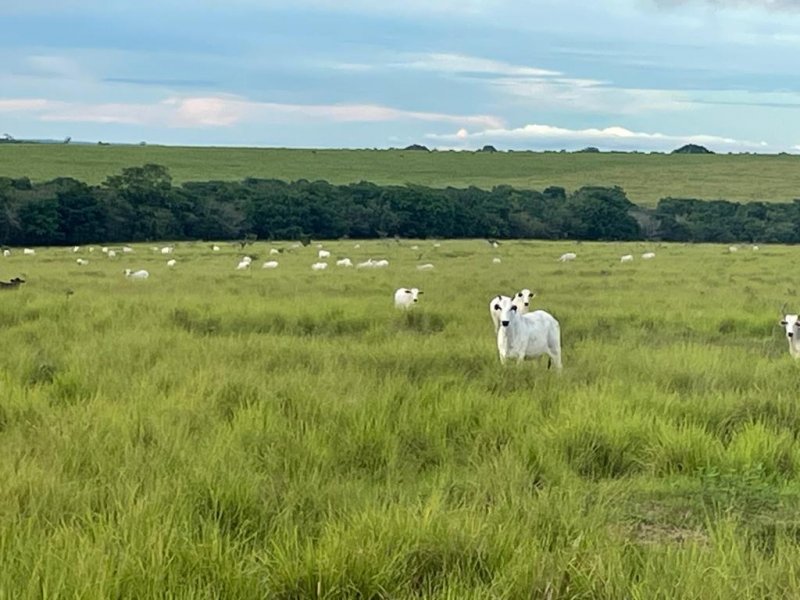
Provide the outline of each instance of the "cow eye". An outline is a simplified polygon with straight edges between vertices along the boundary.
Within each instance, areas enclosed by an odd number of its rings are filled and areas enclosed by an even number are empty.
[[[517,307],[516,305],[512,305],[511,310],[513,311],[517,311]]]
[[[781,321],[780,323],[782,326],[786,326],[787,325],[787,321],[783,320],[785,321]]]
[[[497,304],[494,306],[494,310],[498,310],[497,311],[501,310],[501,308],[499,304]]]
[[[518,292],[518,297],[520,297],[520,299],[523,295],[521,292],[519,294]]]

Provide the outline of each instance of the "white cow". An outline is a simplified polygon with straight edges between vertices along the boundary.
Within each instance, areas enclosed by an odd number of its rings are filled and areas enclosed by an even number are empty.
[[[6,257],[10,257],[11,255],[11,251],[8,249],[4,249],[3,252],[3,256]]]
[[[167,266],[171,268],[176,266],[177,262],[175,259],[171,259],[166,262]]]
[[[502,295],[497,295],[490,300],[489,307],[490,316],[492,320],[495,332],[496,333],[500,326],[500,314],[501,306],[504,301],[512,301],[510,297]]]
[[[498,257],[496,257],[492,259],[493,264],[499,264],[502,262],[500,258]]]
[[[336,261],[336,265],[338,266],[347,267],[352,267],[353,265],[352,261],[348,258],[344,258]]]
[[[23,255],[35,255],[36,253],[35,249],[25,248],[23,250]]]
[[[562,262],[574,261],[577,257],[576,253],[569,252],[561,255],[558,260]]]
[[[780,324],[784,327],[789,346],[790,355],[796,359],[800,359],[800,317],[796,314],[786,314],[781,321]]]
[[[366,260],[368,261],[361,262],[356,265],[357,270],[358,269],[365,268],[374,268],[375,263],[376,262],[371,259]]]
[[[85,259],[79,258],[75,260],[79,266],[85,266],[89,264],[89,261]]]
[[[649,260],[654,258],[655,257],[655,253],[653,252],[646,252],[641,255],[641,258],[644,260]]]
[[[319,271],[327,269],[328,265],[327,263],[323,262],[318,262],[313,264],[312,263],[311,269],[315,271]]]
[[[330,251],[324,250],[319,250],[318,253],[318,258],[321,259],[329,258],[330,256]]]
[[[537,295],[529,289],[525,288],[520,291],[514,296],[512,301],[518,308],[520,314],[527,314],[530,310],[529,306],[531,300]]]
[[[549,365],[554,365],[557,370],[562,370],[560,328],[558,321],[551,315],[545,311],[539,310],[523,315],[519,314],[517,307],[510,299],[504,299],[497,303],[496,309],[500,314],[500,326],[497,332],[497,345],[501,363],[505,364],[508,359],[516,359],[519,364],[527,357],[534,357],[546,354],[550,357]]]
[[[396,309],[410,309],[414,304],[418,302],[418,295],[424,293],[417,288],[398,288],[394,294],[394,304]]]
[[[145,270],[141,270],[133,271],[130,269],[125,269],[124,273],[127,278],[135,280],[146,280],[149,276],[149,272]]]
[[[273,261],[267,261],[263,263],[262,268],[265,269],[274,269],[278,267],[279,265],[278,261],[277,261],[271,260]]]
[[[427,263],[425,264],[419,265],[415,268],[420,271],[425,271],[432,270],[436,267],[431,263]]]
[[[621,263],[633,262],[634,258],[633,255],[629,254],[627,255],[623,255],[620,260]]]

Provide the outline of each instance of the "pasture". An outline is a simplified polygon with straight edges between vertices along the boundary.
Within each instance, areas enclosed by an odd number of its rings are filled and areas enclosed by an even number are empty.
[[[62,177],[72,177],[90,184],[98,184],[127,167],[153,162],[168,167],[175,182],[256,178],[326,180],[335,184],[370,181],[380,185],[397,184],[417,184],[435,187],[478,187],[489,189],[497,185],[510,185],[518,188],[542,190],[549,186],[561,186],[570,191],[588,185],[622,187],[633,202],[645,206],[653,206],[663,197],[684,197],[711,200],[751,201],[755,200],[788,202],[795,198],[800,187],[800,155],[673,155],[624,153],[434,152],[394,150],[374,150],[193,147],[50,144],[0,144],[0,177],[29,177],[36,182]]]
[[[243,251],[231,244],[179,243],[168,257],[143,244],[114,259],[86,249],[40,248],[35,256],[0,257],[0,279],[26,278],[20,289],[0,294],[0,598],[82,597],[123,598],[755,598],[800,596],[799,372],[778,324],[781,303],[800,301],[786,266],[797,263],[798,249],[771,245],[729,253],[726,246],[508,242],[493,250],[485,241],[361,241],[324,243],[331,254],[327,270],[314,273],[317,245],[292,249],[289,243],[258,242]],[[531,304],[549,311],[561,322],[564,371],[558,376],[541,361],[500,367],[487,303],[492,296],[528,287],[538,294]],[[419,304],[407,313],[393,309],[393,291],[402,285],[423,289]],[[385,270],[335,267],[342,258],[390,260]],[[145,282],[125,279],[124,268],[150,270]],[[235,271],[243,254],[255,257],[250,270]],[[564,252],[576,252],[575,262],[557,262]],[[275,259],[280,267],[262,271],[261,262]]]

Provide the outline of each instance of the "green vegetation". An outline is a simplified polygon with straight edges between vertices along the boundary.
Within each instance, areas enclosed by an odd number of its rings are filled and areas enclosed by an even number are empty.
[[[800,243],[800,203],[741,203],[665,198],[652,210],[631,204],[622,188],[584,187],[568,194],[563,188],[551,187],[540,192],[499,185],[487,191],[474,187],[437,189],[420,186],[380,186],[367,182],[336,186],[324,181],[281,181],[249,178],[241,182],[189,182],[173,187],[169,171],[160,164],[125,168],[120,175],[109,176],[101,186],[92,186],[66,177],[35,185],[27,178],[0,178],[0,245],[46,245],[181,239],[316,239],[405,237],[610,240],[653,240],[707,242],[746,242]]]
[[[787,155],[652,155],[624,153],[441,152],[354,150],[300,150],[280,149],[49,144],[0,144],[0,176],[19,178],[25,176],[39,182],[61,177],[70,177],[92,184],[98,184],[127,166],[154,163],[167,166],[177,182],[216,180],[239,181],[249,177],[259,178],[325,180],[338,185],[366,180],[382,185],[416,184],[439,188],[476,186],[487,190],[499,184],[524,189],[544,189],[550,186],[559,186],[571,191],[583,186],[620,186],[634,203],[652,206],[660,199],[668,196],[739,201],[789,201],[800,195],[800,157]]]
[[[777,325],[779,305],[798,296],[785,267],[795,262],[796,250],[778,245],[729,255],[722,246],[505,242],[495,251],[484,241],[402,242],[384,241],[326,243],[333,257],[388,258],[388,270],[309,269],[318,249],[282,244],[277,271],[258,269],[270,246],[259,241],[245,250],[256,258],[253,272],[234,272],[241,250],[228,244],[214,254],[207,244],[177,243],[175,271],[144,244],[115,261],[87,250],[39,249],[36,256],[0,257],[0,279],[24,274],[27,284],[0,297],[0,590],[2,598],[642,598],[792,598],[800,596],[800,463],[797,371]],[[486,304],[491,295],[524,287],[537,290],[536,304],[562,321],[565,370],[558,377],[541,362],[500,368]],[[423,288],[422,304],[406,315],[391,308],[392,290],[402,284]],[[148,281],[125,281],[125,267],[150,269]],[[574,264],[554,261],[564,251],[578,252]],[[437,265],[433,272],[416,272],[419,261]],[[636,254],[636,263],[621,265],[619,255]],[[653,261],[638,261],[639,253],[655,249]],[[91,260],[85,268],[75,265],[77,255]]]

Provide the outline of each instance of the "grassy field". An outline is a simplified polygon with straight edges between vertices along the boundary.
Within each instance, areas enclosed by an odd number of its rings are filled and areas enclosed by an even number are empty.
[[[146,245],[113,261],[100,253],[53,248],[0,259],[0,278],[26,276],[23,288],[0,295],[0,598],[640,598],[800,598],[800,471],[798,374],[777,324],[780,304],[797,300],[797,287],[784,273],[799,258],[796,248],[772,246],[730,254],[721,246],[510,242],[493,251],[485,242],[403,242],[326,243],[333,257],[388,258],[387,270],[310,269],[317,247],[286,249],[275,272],[260,269],[270,247],[260,242],[246,250],[257,259],[251,272],[235,272],[241,250],[227,244],[216,254],[205,244],[176,244],[174,271]],[[527,287],[539,292],[535,302],[562,322],[564,370],[560,377],[537,361],[500,368],[487,306],[490,296]],[[390,305],[394,288],[415,285],[425,292],[416,310],[401,315]],[[148,281],[128,281],[121,273],[125,267],[150,269]],[[564,251],[578,252],[574,264],[554,261]],[[435,263],[433,272],[417,272],[419,261]],[[637,259],[648,248],[658,255],[650,262]],[[633,264],[618,263],[627,251],[638,256]],[[76,255],[90,259],[87,267],[75,265]]]
[[[505,184],[522,188],[543,189],[554,184],[571,190],[584,185],[621,186],[635,203],[651,205],[666,196],[745,201],[757,200],[786,202],[800,196],[800,155],[657,155],[602,153],[480,153],[356,150],[309,150],[201,147],[59,145],[55,144],[0,144],[0,176],[27,176],[38,182],[67,175],[96,185],[125,167],[151,162],[167,166],[177,183],[189,180],[239,180],[249,177],[286,179],[324,179],[336,184],[366,180],[381,184],[420,184],[437,187],[473,185],[484,188]]]

